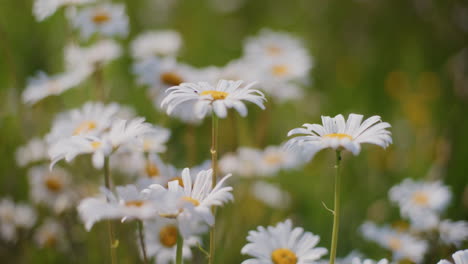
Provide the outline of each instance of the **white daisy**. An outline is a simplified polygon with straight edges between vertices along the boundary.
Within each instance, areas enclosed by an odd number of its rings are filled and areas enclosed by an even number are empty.
[[[80,108],[74,109],[60,114],[54,119],[50,133],[46,135],[46,139],[50,143],[54,142],[60,139],[76,135],[87,136],[99,136],[106,130],[109,128],[113,120],[120,116],[121,106],[115,103],[105,105],[100,102],[87,102]]]
[[[298,84],[294,82],[273,82],[270,80],[260,82],[262,83],[261,88],[277,102],[282,103],[292,100],[299,100],[304,98],[304,92],[302,88]]]
[[[15,203],[9,198],[4,198],[0,200],[0,237],[6,241],[11,242],[15,242],[17,239],[17,229],[30,229],[36,223],[37,215],[32,207],[25,203]]]
[[[76,198],[74,192],[70,187],[71,181],[71,177],[68,172],[61,168],[55,168],[51,172],[47,166],[37,166],[30,169],[28,173],[31,190],[30,194],[33,201],[37,203],[46,205],[59,214],[65,210],[72,207]]]
[[[39,138],[33,138],[23,146],[18,147],[15,154],[17,164],[22,167],[23,167],[31,163],[33,163],[48,160],[47,151],[47,147],[48,149],[47,143],[43,140]]]
[[[156,217],[155,219],[148,220],[144,222],[144,226],[146,251],[148,257],[155,257],[156,262],[160,264],[168,264],[173,262],[176,256],[176,249],[178,230],[177,220],[164,218],[160,217]],[[190,248],[201,242],[200,237],[192,236],[184,239],[183,250],[182,248],[183,259],[189,259],[193,256]]]
[[[64,233],[65,233],[63,226],[53,219],[49,218],[50,219],[46,219],[42,225],[38,227],[37,231],[35,233],[34,238],[36,242],[40,248],[54,248],[65,249],[65,237]]]
[[[284,222],[279,223],[275,226],[270,226],[266,228],[259,226],[256,231],[250,231],[247,240],[250,242],[242,248],[242,254],[250,255],[255,258],[244,260],[241,264],[299,264],[314,263],[329,251],[325,248],[315,248],[320,239],[318,236],[306,231],[299,227],[293,228],[291,220],[288,219]]]
[[[33,13],[37,21],[42,21],[48,17],[54,14],[60,7],[67,6],[72,6],[90,3],[96,1],[94,0],[35,0],[33,8]]]
[[[286,146],[303,154],[308,159],[312,159],[317,152],[325,148],[340,149],[344,149],[349,151],[356,155],[360,153],[361,148],[360,143],[371,143],[385,148],[392,143],[391,133],[387,130],[391,125],[385,122],[381,122],[380,116],[373,116],[362,122],[363,116],[356,114],[350,114],[346,122],[342,115],[338,115],[334,117],[322,116],[322,121],[323,125],[313,124],[304,124],[303,127],[294,129],[288,132],[288,136],[294,136],[287,142]]]
[[[79,29],[82,37],[85,40],[92,36],[94,33],[98,33],[104,36],[110,37],[114,36],[125,37],[128,33],[128,17],[125,12],[125,6],[121,4],[101,4],[99,5],[85,8],[79,11],[77,15],[71,19],[72,24],[75,28]]]
[[[101,40],[95,43],[88,47],[81,47],[73,43],[68,45],[65,49],[65,57],[66,65],[67,69],[77,69],[81,68],[86,69],[90,69],[90,71],[93,71],[100,67],[107,64],[121,56],[122,52],[122,48],[120,46],[116,41],[107,39],[108,40]]]
[[[272,208],[285,209],[289,207],[291,202],[291,197],[289,193],[283,190],[276,186],[276,185],[261,181],[257,181],[252,185],[251,192],[256,198]]]
[[[153,31],[145,32],[136,37],[134,41],[131,44],[131,52],[133,57],[137,59],[143,59],[154,56],[176,56],[182,45],[182,40],[180,35],[177,31],[171,30],[161,30],[159,31]]]
[[[375,242],[384,248],[392,251],[394,260],[400,260],[406,258],[416,263],[421,263],[428,248],[428,243],[413,236],[409,234],[405,233],[399,232],[391,228],[386,226],[382,227],[377,227],[374,223],[366,222],[361,227],[362,235],[367,239]]]
[[[152,130],[145,134],[141,135],[142,140],[142,144],[141,149],[145,152],[154,153],[158,153],[165,152],[167,148],[166,144],[170,138],[171,132],[169,129],[157,126],[152,126]]]
[[[439,181],[432,182],[422,181],[415,181],[411,179],[406,179],[401,183],[392,187],[389,192],[389,199],[400,207],[400,212],[402,216],[408,218],[413,221],[417,221],[420,219],[438,218],[438,215],[446,209],[451,199],[452,195],[450,189]]]
[[[468,221],[459,221],[443,220],[439,225],[439,230],[440,238],[443,243],[448,245],[452,244],[458,247],[460,247],[464,241],[468,239]]]
[[[453,258],[455,264],[468,264],[468,250],[460,250],[456,252],[452,255],[452,259]],[[445,260],[441,260],[436,264],[452,264],[452,262]]]
[[[356,251],[351,251],[347,256],[340,258],[336,257],[335,262],[337,264],[354,264],[351,262],[355,259],[359,259],[360,260],[363,256],[360,252]],[[322,260],[315,263],[319,264],[329,264],[329,260]]]
[[[260,175],[272,175],[276,174],[280,169],[286,169],[284,170],[295,168],[305,161],[300,157],[293,152],[288,150],[283,147],[279,146],[267,146],[263,151],[261,155],[261,159],[260,163],[256,164]]]
[[[237,149],[237,153],[230,153],[226,154],[220,159],[219,164],[220,170],[224,173],[232,173],[237,176],[246,177],[253,177],[259,175],[258,164],[262,163],[262,152],[257,149],[245,147],[241,147]]]
[[[306,78],[311,68],[311,64],[307,57],[300,56],[294,55],[290,55],[286,56],[282,56],[273,60],[269,59],[261,61],[258,65],[260,67],[259,71],[261,83],[264,81],[273,82],[283,82],[295,80],[301,81]],[[269,89],[266,86],[265,89]]]
[[[356,257],[352,259],[350,264],[387,264],[389,263],[387,259],[382,259],[378,261],[375,261],[371,259],[361,259]]]
[[[80,84],[89,74],[89,70],[80,68],[76,70],[58,74],[57,75],[49,76],[43,72],[39,72],[36,77],[33,77],[28,80],[28,84],[26,88],[22,94],[22,101],[27,104],[31,105],[49,96],[54,95],[58,95]]]
[[[233,108],[237,110],[241,116],[245,117],[247,114],[247,109],[243,101],[248,101],[254,103],[262,109],[265,109],[264,102],[266,99],[262,92],[251,88],[256,83],[251,83],[241,88],[242,81],[234,81],[220,80],[215,88],[208,83],[202,82],[196,83],[183,83],[179,86],[176,86],[168,89],[169,93],[161,103],[161,107],[167,107],[167,113],[170,114],[176,109],[189,102],[195,102],[194,109],[195,114],[200,118],[203,118],[212,111],[220,118],[225,118],[227,115],[227,108]]]

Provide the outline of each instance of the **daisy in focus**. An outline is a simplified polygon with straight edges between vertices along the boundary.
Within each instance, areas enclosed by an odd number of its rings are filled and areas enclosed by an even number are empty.
[[[220,80],[216,86],[214,87],[208,83],[203,82],[195,83],[183,83],[179,86],[176,86],[168,89],[169,94],[164,99],[161,104],[162,107],[167,107],[167,113],[170,115],[173,111],[187,103],[195,102],[193,112],[201,119],[213,111],[219,119],[227,117],[227,108],[235,108],[243,118],[247,115],[247,108],[243,101],[248,101],[254,103],[262,109],[265,109],[264,103],[266,99],[263,93],[251,87],[256,83],[251,83],[241,87],[243,81],[234,81]]]
[[[125,12],[125,6],[120,4],[101,4],[99,5],[85,8],[79,11],[76,16],[72,18],[72,25],[79,30],[82,37],[85,40],[89,39],[94,33],[98,33],[103,36],[110,37],[116,36],[121,37],[125,37],[128,33],[128,18]]]
[[[356,114],[350,114],[346,122],[342,115],[338,115],[334,117],[322,116],[322,121],[323,125],[313,124],[304,124],[303,127],[293,129],[288,133],[288,137],[291,137],[286,144],[286,147],[303,154],[310,161],[318,151],[327,148],[331,148],[337,150],[343,149],[349,151],[355,155],[360,153],[362,143],[368,143],[377,145],[385,148],[389,146],[392,142],[391,132],[386,129],[392,126],[386,122],[382,122],[380,116],[373,116],[362,122],[363,116]]]
[[[259,263],[266,264],[301,264],[314,263],[327,253],[327,248],[315,248],[319,241],[319,236],[306,232],[300,227],[293,228],[291,220],[288,219],[284,222],[279,223],[275,226],[270,226],[266,228],[261,226],[256,230],[250,231],[247,240],[250,242],[242,248],[242,254],[246,254],[255,257],[243,261],[242,264],[255,264]]]
[[[73,6],[85,4],[90,3],[96,1],[94,0],[36,0],[34,3],[33,9],[33,13],[37,21],[42,21],[55,13],[59,8],[67,6]]]
[[[467,264],[468,262],[468,250],[459,250],[452,255],[453,261],[454,259],[454,264]],[[452,264],[452,262],[445,260],[441,260],[436,264]]]

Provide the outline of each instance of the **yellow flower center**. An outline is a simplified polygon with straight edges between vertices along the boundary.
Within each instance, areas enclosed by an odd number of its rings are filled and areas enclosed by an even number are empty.
[[[85,121],[83,122],[77,126],[73,133],[73,135],[77,135],[88,132],[94,130],[97,126],[96,122],[92,121]]]
[[[210,96],[214,99],[212,100],[224,100],[228,95],[228,93],[220,91],[206,90],[208,91],[202,91],[201,93],[202,97],[204,95],[212,95]]]
[[[283,248],[279,248],[279,249],[274,250],[271,255],[272,262],[275,264],[296,264],[297,262],[297,257],[294,252],[288,249]]]
[[[279,77],[284,76],[289,72],[289,68],[285,65],[275,65],[272,67],[272,71],[273,75],[277,76]]]
[[[429,199],[428,195],[424,192],[419,191],[414,193],[412,198],[413,200],[417,205],[424,206],[428,205],[429,201]]]
[[[274,165],[279,164],[283,161],[283,157],[281,155],[275,154],[268,154],[264,159],[267,164]]]
[[[187,196],[183,197],[182,196],[182,200],[184,200],[184,201],[192,203],[195,206],[199,206],[200,204],[201,203],[197,200]]]
[[[129,201],[125,202],[125,206],[130,207],[139,207],[143,206],[145,202],[141,200],[131,200],[133,201]]]
[[[94,141],[90,143],[92,148],[95,150],[99,148],[102,144],[102,143],[98,141]]]
[[[165,72],[160,75],[160,79],[164,84],[172,86],[176,86],[180,85],[183,81],[183,78],[178,74],[174,72]]]
[[[389,239],[389,245],[390,249],[395,250],[399,250],[401,248],[402,244],[400,240],[396,238],[393,237]]]
[[[95,24],[102,24],[106,22],[110,21],[111,17],[108,13],[103,11],[98,11],[100,12],[97,12],[93,15],[92,20]]]
[[[52,192],[59,192],[63,187],[63,183],[57,177],[53,176],[50,176],[46,178],[44,183],[48,190]]]
[[[348,135],[349,134],[337,133],[331,133],[333,134],[328,134],[323,137],[328,138],[332,138],[343,139],[347,138],[347,139],[351,140],[353,139],[352,136]]]
[[[267,53],[272,56],[274,56],[278,55],[282,53],[282,49],[281,48],[277,46],[272,44],[272,45],[267,46],[266,49]]]
[[[145,166],[146,173],[148,176],[148,177],[152,178],[156,177],[160,175],[160,172],[158,168],[155,164],[151,162],[147,162]]]
[[[170,248],[174,247],[176,245],[177,241],[178,231],[177,227],[176,227],[172,225],[168,225],[160,229],[159,235],[160,243],[164,246]]]

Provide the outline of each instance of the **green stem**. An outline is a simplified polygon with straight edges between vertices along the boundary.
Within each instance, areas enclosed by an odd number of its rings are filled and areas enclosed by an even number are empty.
[[[146,252],[146,247],[144,238],[143,225],[142,221],[140,220],[137,221],[137,225],[138,231],[140,244],[144,261],[145,264],[149,264]]]
[[[212,168],[212,187],[213,189],[216,185],[217,179],[217,144],[218,138],[217,140],[218,134],[218,119],[216,115],[213,110],[212,115],[212,144],[210,152],[211,152]],[[209,259],[208,263],[213,264],[214,262],[215,246],[215,225],[214,223],[210,230],[210,241],[209,250],[210,254],[209,255]],[[214,216],[215,214],[215,208],[214,205],[211,209],[211,210]]]
[[[183,238],[179,231],[177,239],[176,257],[176,264],[182,264],[183,250]]]
[[[336,154],[336,163],[335,167],[336,171],[335,185],[334,202],[334,219],[332,235],[332,237],[330,259],[329,263],[334,264],[335,262],[337,248],[338,240],[339,227],[340,207],[340,169],[341,155],[341,151],[337,149]]]
[[[117,263],[116,260],[116,249],[118,245],[118,241],[115,241],[114,230],[113,225],[111,220],[107,220],[108,232],[108,236],[109,240],[110,248],[111,263],[113,264]],[[105,158],[104,165],[104,169],[105,187],[109,190],[111,190],[110,177],[109,161],[109,157],[107,155]]]

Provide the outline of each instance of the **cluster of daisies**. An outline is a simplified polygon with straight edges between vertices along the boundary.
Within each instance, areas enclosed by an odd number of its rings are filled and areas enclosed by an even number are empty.
[[[141,252],[137,253],[145,262],[152,260],[160,264],[192,259],[194,247],[204,253],[206,235],[216,224],[216,209],[233,200],[233,185],[246,180],[257,199],[274,208],[288,208],[292,196],[271,181],[282,171],[300,168],[322,150],[348,151],[355,155],[359,155],[363,142],[386,148],[393,142],[389,124],[376,115],[366,119],[360,114],[350,114],[346,120],[342,115],[322,117],[322,124],[306,124],[289,132],[284,144],[259,149],[240,147],[235,152],[222,155],[218,165],[216,145],[211,146],[212,160],[190,168],[177,168],[163,159],[172,133],[169,129],[147,122],[131,108],[115,103],[102,103],[111,91],[104,88],[102,72],[106,65],[123,54],[123,48],[115,38],[125,38],[129,32],[129,21],[123,5],[91,0],[35,0],[33,11],[37,21],[43,21],[63,8],[74,40],[64,48],[65,71],[51,76],[41,73],[31,79],[23,93],[23,103],[34,104],[51,95],[58,95],[86,81],[94,75],[100,101],[90,101],[75,109],[67,110],[56,115],[45,135],[33,139],[16,150],[16,163],[27,170],[31,204],[16,202],[7,197],[0,201],[0,238],[13,244],[33,234],[39,247],[54,247],[68,251],[73,243],[73,235],[68,218],[78,219],[89,232],[98,221],[137,222],[140,228],[135,240]],[[237,113],[243,117],[248,116],[248,104],[265,110],[266,95],[274,103],[300,99],[303,95],[302,86],[310,84],[309,75],[313,62],[301,40],[288,34],[265,30],[245,41],[243,56],[222,67],[196,68],[179,61],[177,57],[183,45],[181,36],[175,30],[147,31],[134,39],[129,50],[134,60],[132,71],[138,84],[148,88],[148,95],[156,109],[190,124],[200,123],[209,118],[213,120],[213,142],[217,141],[218,119]],[[399,205],[402,217],[409,221],[410,227],[404,230],[388,227],[379,227],[369,222],[362,226],[363,235],[392,251],[394,264],[404,259],[420,264],[431,247],[425,236],[437,232],[440,243],[459,247],[468,238],[468,223],[463,221],[440,220],[440,215],[447,206],[451,195],[450,190],[439,182],[427,183],[408,180],[390,190],[390,199]],[[242,264],[288,264],[329,263],[322,259],[330,250],[319,246],[320,237],[294,225],[288,219],[273,226],[263,227],[250,231],[241,253],[250,256]],[[367,264],[371,263],[386,264],[388,259],[373,261],[353,252],[346,257],[337,259],[335,263]],[[466,263],[468,253],[462,250],[454,254],[455,264]],[[111,241],[113,249],[119,246]]]

